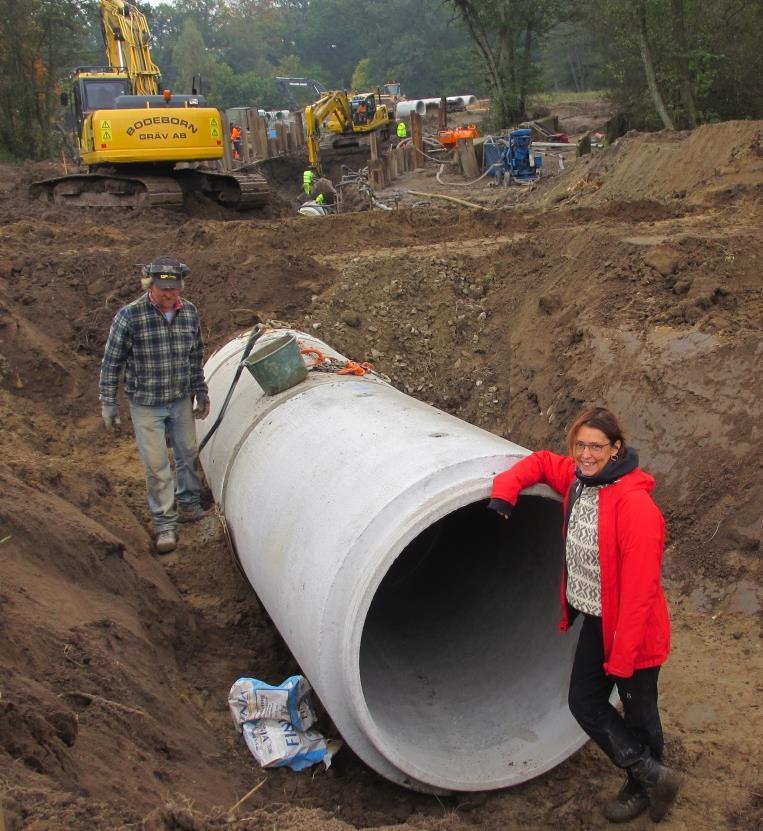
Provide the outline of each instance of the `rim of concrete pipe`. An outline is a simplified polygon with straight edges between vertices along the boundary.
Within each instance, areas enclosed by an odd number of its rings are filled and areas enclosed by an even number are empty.
[[[396,685],[394,677],[404,678],[409,667],[394,668],[394,659],[387,653],[383,671],[369,667],[363,653],[370,648],[368,628],[374,626],[374,604],[392,568],[421,535],[461,511],[488,513],[483,505],[491,488],[483,473],[470,473],[464,464],[462,472],[452,468],[427,482],[430,499],[401,525],[393,522],[397,507],[377,516],[355,543],[360,550],[380,552],[372,572],[354,575],[355,592],[343,626],[338,627],[347,641],[342,669],[344,690],[349,691],[352,706],[362,730],[383,757],[391,761],[414,781],[444,791],[490,790],[518,784],[546,772],[568,758],[587,741],[566,709],[567,672],[553,691],[543,675],[551,675],[557,665],[569,666],[576,637],[558,633],[556,626],[559,616],[558,593],[551,586],[538,601],[546,614],[543,650],[532,656],[538,678],[525,677],[522,684],[531,696],[519,706],[512,698],[513,670],[481,658],[482,667],[459,678],[456,662],[429,678],[429,684],[441,697],[448,692],[448,674],[454,677],[449,693],[473,700],[473,712],[481,713],[472,725],[449,723],[447,716],[438,723],[431,721],[432,713],[422,706],[418,712],[427,712],[430,718],[424,722],[400,713],[407,708],[417,709],[417,698],[426,696],[426,682],[414,691],[414,679]],[[477,624],[470,649],[482,646],[493,628],[487,621]],[[559,502],[546,488],[534,491],[540,502]],[[554,556],[541,576],[548,579],[548,568],[558,578],[560,560]],[[529,719],[506,711],[525,708],[528,704],[537,707]],[[491,632],[495,638],[511,640],[511,627]],[[522,637],[505,652],[525,651],[527,640]],[[344,595],[345,588],[341,583],[334,588],[338,598]],[[436,628],[452,628],[443,616]],[[505,731],[514,720],[513,735],[507,739]],[[512,564],[505,564],[504,580],[510,575]],[[461,481],[455,486],[451,475],[456,473]],[[420,674],[427,674],[427,665],[421,665]],[[383,689],[376,688],[383,674]],[[484,725],[496,725],[486,731]],[[451,745],[446,753],[441,747]]]
[[[413,100],[409,101],[401,101],[396,104],[396,116],[398,119],[408,117],[414,112],[423,115],[426,113],[426,104],[421,100]]]
[[[244,570],[346,741],[367,764],[391,780],[423,792],[489,790],[527,781],[562,762],[587,741],[566,707],[567,680],[576,638],[558,633],[558,579],[561,566],[560,501],[545,486],[527,491],[508,524],[484,507],[493,474],[525,455],[526,450],[407,396],[382,382],[320,374],[266,401],[250,377],[231,401],[231,423],[220,425],[220,448],[213,437],[202,455],[210,483],[229,520],[232,537],[244,546],[264,529],[293,553],[311,542],[310,529],[321,529],[321,577],[300,574],[302,602],[291,596],[282,606],[283,585],[264,585],[294,560],[269,561],[287,554],[258,550],[241,557]],[[327,476],[337,478],[331,442],[338,410],[361,420],[362,429],[343,433],[344,450],[354,461],[351,482],[333,486],[327,481],[322,497],[330,504],[349,490],[364,493],[361,516],[357,504],[328,526],[319,510],[290,491],[285,497],[301,521],[282,530],[273,511],[281,504],[266,456],[302,440],[291,433],[309,422],[309,441],[328,455]],[[206,368],[215,409],[225,393],[244,343],[243,337],[211,356]],[[304,458],[277,457],[288,483],[300,479]],[[365,459],[388,466],[361,470],[364,444],[384,446],[387,441],[391,451]],[[335,357],[337,352],[310,336],[297,333],[307,344]],[[260,518],[249,528],[254,505],[261,505]],[[313,471],[301,487],[326,478]],[[324,560],[337,541],[347,547]],[[257,483],[268,479],[268,492],[257,491]],[[311,462],[312,472],[320,462],[319,454]],[[397,419],[404,425],[396,439]],[[431,468],[430,459],[446,460]]]

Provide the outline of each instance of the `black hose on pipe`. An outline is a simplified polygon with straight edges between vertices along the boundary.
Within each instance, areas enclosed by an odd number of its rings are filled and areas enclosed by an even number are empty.
[[[265,326],[258,324],[252,331],[249,338],[246,343],[240,362],[220,411],[214,423],[202,440],[199,445],[198,451],[201,452],[218,427],[221,422],[244,367],[244,362],[249,355],[254,345],[258,339],[266,330]]]

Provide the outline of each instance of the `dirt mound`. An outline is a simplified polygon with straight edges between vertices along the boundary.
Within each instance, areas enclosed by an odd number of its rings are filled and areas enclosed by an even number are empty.
[[[102,431],[97,400],[98,364],[109,323],[117,308],[138,294],[138,264],[170,252],[190,263],[187,295],[199,306],[208,343],[215,348],[258,319],[278,319],[318,335],[351,358],[373,361],[402,390],[526,446],[563,448],[566,425],[584,403],[606,402],[623,415],[645,467],[658,477],[657,499],[668,517],[670,541],[666,565],[674,623],[674,652],[661,677],[670,758],[688,774],[686,788],[671,817],[693,829],[752,828],[761,820],[758,778],[761,724],[754,679],[760,672],[761,401],[763,327],[760,122],[702,127],[692,134],[634,136],[523,193],[508,209],[416,208],[322,218],[217,216],[213,211],[76,212],[28,202],[24,186],[45,171],[39,166],[5,167],[0,206],[0,559],[0,621],[5,636],[0,647],[0,771],[6,827],[82,831],[93,828],[216,829],[226,828],[413,829],[605,827],[594,806],[619,784],[608,762],[591,746],[544,776],[509,791],[438,799],[401,790],[374,775],[345,747],[328,772],[259,771],[233,730],[225,707],[228,686],[244,673],[277,682],[299,669],[255,597],[233,568],[216,518],[182,530],[178,553],[159,559],[152,555],[142,474],[130,432],[113,437]],[[509,199],[482,182],[453,194],[492,205]],[[296,196],[300,180],[281,170],[284,205]],[[399,184],[421,190],[431,170]],[[234,804],[265,778],[261,787],[229,816]],[[323,713],[320,726],[331,736],[334,727]]]
[[[642,200],[694,205],[721,203],[749,198],[759,199],[763,188],[763,128],[760,122],[727,122],[715,125],[704,125],[693,131],[649,134],[628,134],[603,151],[585,158],[565,175],[559,176],[532,203],[546,206],[555,204],[600,205],[609,202],[636,202]]]

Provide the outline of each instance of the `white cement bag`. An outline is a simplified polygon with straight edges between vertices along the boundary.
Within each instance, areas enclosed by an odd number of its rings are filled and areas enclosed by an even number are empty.
[[[303,731],[309,728],[315,723],[317,716],[310,700],[311,686],[307,680],[299,674],[288,678],[278,686],[273,686],[254,678],[241,677],[233,684],[228,697],[229,708],[235,725],[240,732],[243,725],[247,722],[263,719],[289,722],[295,729]]]
[[[287,766],[296,772],[322,761],[328,769],[334,752],[322,735],[315,730],[298,731],[288,721],[280,720],[263,719],[255,722],[247,722],[243,724],[243,733],[247,746],[262,768]]]

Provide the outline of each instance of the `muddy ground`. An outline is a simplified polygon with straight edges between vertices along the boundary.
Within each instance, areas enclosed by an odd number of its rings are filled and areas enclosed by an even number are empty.
[[[232,727],[225,702],[230,684],[243,674],[279,682],[299,668],[233,564],[214,518],[183,530],[177,554],[153,555],[141,468],[129,429],[114,438],[102,429],[97,398],[98,363],[110,320],[117,308],[139,294],[137,265],[160,253],[175,253],[193,268],[186,294],[198,305],[212,350],[258,319],[282,321],[318,335],[352,359],[371,360],[402,390],[529,448],[563,448],[565,428],[583,404],[604,402],[623,415],[643,463],[658,479],[657,497],[670,525],[665,571],[674,624],[674,650],[660,677],[668,755],[687,780],[664,829],[763,828],[760,589],[763,349],[763,122],[738,122],[701,127],[693,133],[636,135],[552,174],[530,189],[491,189],[484,180],[467,187],[452,169],[435,179],[436,165],[393,183],[403,196],[400,210],[308,219],[292,215],[299,172],[274,174],[282,196],[268,217],[230,215],[199,203],[176,212],[67,211],[27,201],[26,184],[46,172],[40,167],[3,167],[0,200],[0,669],[0,779],[6,829],[187,829],[427,829],[604,829],[597,805],[620,786],[618,776],[599,751],[589,745],[554,770],[512,790],[438,798],[409,792],[380,778],[344,747],[328,771],[260,771]],[[480,210],[404,195],[407,189],[456,195],[487,207]],[[231,815],[228,809],[264,778],[265,784]],[[644,817],[630,827],[652,827]]]

